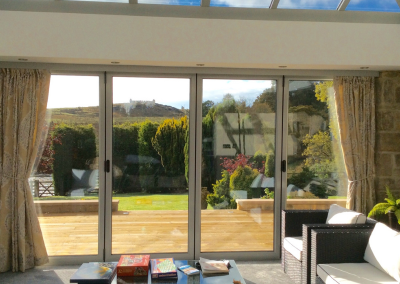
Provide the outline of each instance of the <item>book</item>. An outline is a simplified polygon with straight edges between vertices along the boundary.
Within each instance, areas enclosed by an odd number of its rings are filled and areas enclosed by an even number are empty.
[[[148,275],[149,265],[150,255],[121,255],[120,259],[117,265],[117,275],[120,276],[144,276]]]
[[[117,262],[91,262],[87,263],[83,263],[79,268],[72,276],[70,279],[70,283],[86,284],[90,284],[94,283],[99,284],[110,284],[115,276],[116,272]]]
[[[163,278],[163,279],[168,278],[177,278],[177,273],[176,266],[175,266],[173,258],[164,258],[162,259],[152,259],[150,260],[151,272],[151,277],[152,279],[156,279]]]
[[[229,274],[229,270],[227,264],[223,261],[210,260],[202,258],[200,258],[199,262],[201,267],[202,273],[203,275],[212,274]]]
[[[184,266],[180,266],[178,269],[187,275],[195,275],[200,273],[201,272],[197,269],[189,265],[182,265]]]

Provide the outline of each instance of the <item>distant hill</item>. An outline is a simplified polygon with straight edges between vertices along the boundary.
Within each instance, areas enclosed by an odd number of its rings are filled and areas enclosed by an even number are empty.
[[[137,122],[145,120],[146,118],[157,121],[169,118],[178,118],[184,116],[185,112],[174,107],[155,103],[152,107],[141,104],[136,105],[135,108],[129,110],[128,114],[123,104],[113,104],[113,117],[114,123],[133,122]],[[69,123],[85,123],[98,124],[99,120],[99,109],[98,105],[93,107],[60,108],[48,109],[51,114],[51,120],[58,123],[62,122]]]
[[[113,104],[113,115],[116,116],[119,114],[124,117],[167,117],[180,117],[186,115],[181,110],[174,107],[155,103],[154,106],[147,106],[143,104],[138,104],[133,108],[129,110],[129,114],[127,113],[125,107],[124,109],[124,104]]]

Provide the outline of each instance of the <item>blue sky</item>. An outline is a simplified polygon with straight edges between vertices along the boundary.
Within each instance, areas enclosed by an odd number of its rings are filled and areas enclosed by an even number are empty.
[[[346,10],[365,11],[400,12],[400,8],[395,0],[351,0]],[[304,9],[335,10],[339,4],[341,0],[280,0],[277,8],[286,9]],[[271,0],[210,0],[210,6],[219,7],[235,7],[258,8],[267,8],[270,6]],[[200,6],[202,0],[138,0],[138,3],[153,4],[177,5],[192,6]],[[130,0],[73,0],[71,1],[84,1],[107,2],[113,2],[128,3]]]
[[[346,10],[367,11],[377,11],[400,12],[400,8],[395,0],[351,0]],[[278,8],[287,9],[314,9],[335,10],[341,0],[280,0]],[[260,8],[268,8],[272,0],[211,0],[210,4],[211,6],[226,7],[237,7]],[[162,4],[177,5],[200,6],[201,0],[137,0],[141,3]],[[124,1],[122,0],[113,0],[116,1]]]

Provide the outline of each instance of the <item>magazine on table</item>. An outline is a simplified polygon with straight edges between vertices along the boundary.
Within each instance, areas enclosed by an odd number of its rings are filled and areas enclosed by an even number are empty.
[[[70,279],[70,283],[87,284],[110,284],[115,276],[116,272],[117,262],[91,262],[89,263],[83,263]]]
[[[184,266],[180,266],[178,269],[187,275],[196,275],[200,273],[201,272],[197,269],[189,265],[182,265]]]
[[[228,265],[229,267],[229,261],[215,260],[211,260],[203,258],[200,257],[199,263],[201,267],[202,273],[203,275],[212,274],[229,274],[229,270]]]

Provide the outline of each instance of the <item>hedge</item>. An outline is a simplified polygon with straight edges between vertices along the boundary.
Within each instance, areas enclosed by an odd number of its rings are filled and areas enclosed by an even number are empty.
[[[55,196],[56,195],[64,196],[72,187],[72,169],[89,169],[94,160],[97,156],[96,151],[96,137],[93,125],[72,125],[60,124],[55,126],[51,135],[52,139],[57,138],[61,143],[53,143],[51,147],[54,152],[53,155],[54,160],[52,165]]]

